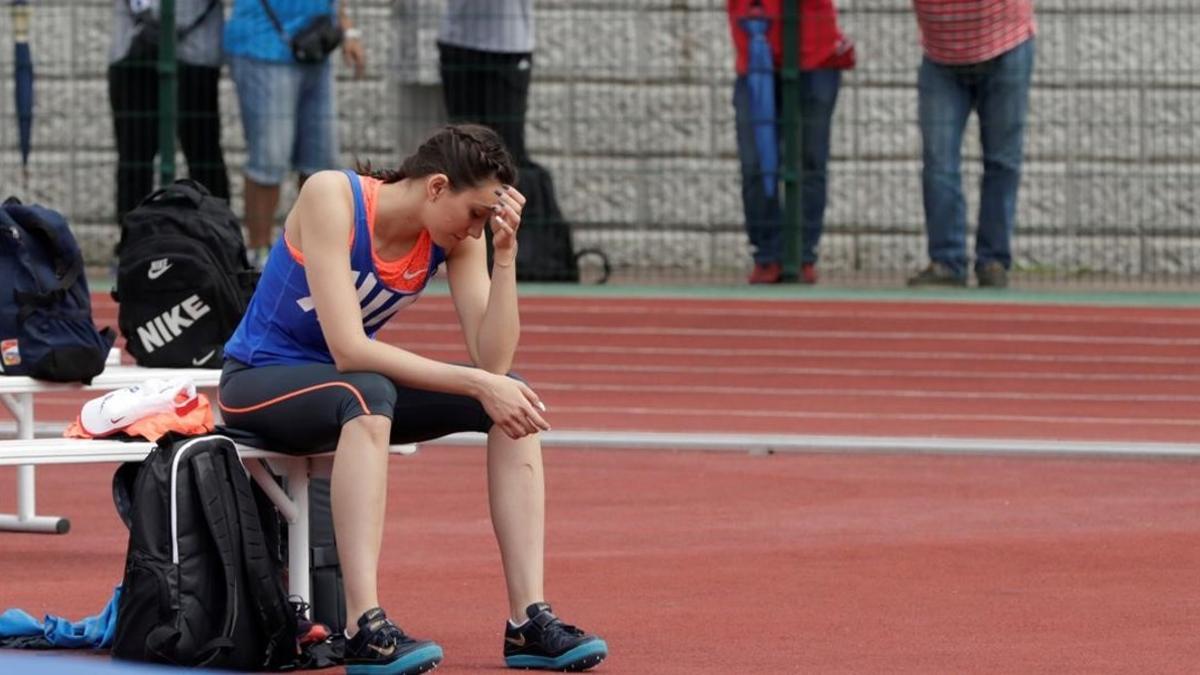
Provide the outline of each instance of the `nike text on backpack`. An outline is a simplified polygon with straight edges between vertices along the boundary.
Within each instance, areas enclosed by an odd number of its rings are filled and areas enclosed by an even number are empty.
[[[225,201],[211,195],[201,184],[185,178],[155,192],[125,216],[118,250],[119,266],[114,299],[120,302],[118,324],[127,341],[126,349],[142,366],[165,367],[221,367],[223,357],[223,346],[239,322],[259,277],[248,262],[240,225]]]
[[[255,493],[231,439],[217,435],[186,438],[169,433],[140,465],[122,465],[114,479],[114,500],[131,532],[112,654],[121,659],[240,670],[266,670],[290,667],[297,658],[296,619],[284,590],[281,566],[269,527],[274,514],[266,500]],[[138,467],[130,489],[128,480],[132,467]]]
[[[3,373],[66,382],[76,381],[88,383],[104,369],[105,360],[115,338],[113,330],[97,331],[93,322],[90,299],[81,252],[64,217],[55,211],[36,205],[23,205],[11,196],[0,208],[0,363]]]

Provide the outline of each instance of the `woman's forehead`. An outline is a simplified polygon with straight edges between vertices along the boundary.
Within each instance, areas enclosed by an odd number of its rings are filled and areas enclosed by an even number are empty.
[[[489,205],[494,203],[496,198],[495,191],[501,186],[498,180],[493,179],[484,182],[479,185],[464,191],[464,196],[473,202],[481,202]]]

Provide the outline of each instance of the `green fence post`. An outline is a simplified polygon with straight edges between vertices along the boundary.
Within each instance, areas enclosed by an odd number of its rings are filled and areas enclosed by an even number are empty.
[[[159,87],[158,113],[159,117],[158,134],[158,141],[160,176],[160,186],[167,186],[175,180],[175,146],[177,107],[177,84],[175,0],[161,0],[160,7],[159,49],[157,63]]]
[[[799,104],[800,70],[800,45],[799,34],[802,20],[799,6],[804,0],[789,0],[783,3],[782,48],[782,113],[779,125],[783,135],[783,151],[780,172],[784,187],[783,233],[784,238],[783,279],[787,281],[795,281],[799,278],[800,254],[802,243],[802,174],[800,126],[803,122]]]

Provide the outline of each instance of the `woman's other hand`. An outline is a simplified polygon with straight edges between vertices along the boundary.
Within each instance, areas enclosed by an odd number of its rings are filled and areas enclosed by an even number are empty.
[[[504,375],[489,374],[479,399],[488,415],[510,438],[517,439],[531,434],[551,429],[540,413],[546,409],[537,394],[525,383]]]

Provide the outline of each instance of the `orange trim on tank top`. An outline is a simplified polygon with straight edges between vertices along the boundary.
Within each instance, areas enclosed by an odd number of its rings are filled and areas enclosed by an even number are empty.
[[[379,257],[374,248],[374,230],[378,191],[383,181],[369,176],[358,176],[363,196],[364,208],[371,244],[371,255],[378,276],[385,284],[394,289],[409,292],[420,291],[428,274],[428,269],[432,253],[432,241],[427,230],[422,229],[412,249],[401,258],[389,261]],[[303,267],[304,263],[303,254],[287,238],[285,233],[284,242],[293,260]],[[349,247],[353,249],[356,227],[351,227]]]

